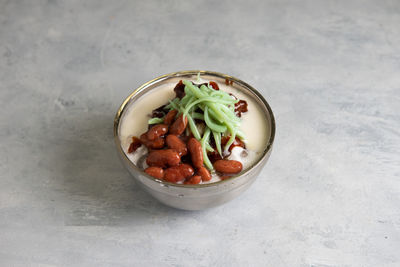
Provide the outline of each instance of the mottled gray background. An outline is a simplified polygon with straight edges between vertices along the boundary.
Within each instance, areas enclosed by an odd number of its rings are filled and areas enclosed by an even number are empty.
[[[0,266],[322,266],[400,266],[400,1],[84,1],[0,1]],[[135,87],[159,75],[184,69],[208,69],[234,75],[257,87],[270,103],[275,113],[278,127],[275,146],[270,161],[255,184],[239,198],[221,207],[199,212],[185,212],[163,206],[140,189],[118,161],[112,138],[113,116],[123,100]]]

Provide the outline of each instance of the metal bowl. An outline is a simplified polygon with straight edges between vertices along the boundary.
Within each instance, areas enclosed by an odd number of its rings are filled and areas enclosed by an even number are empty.
[[[141,187],[161,202],[165,204],[179,209],[190,210],[200,210],[220,205],[231,200],[243,192],[253,183],[268,160],[271,152],[275,134],[275,120],[270,106],[260,93],[246,83],[234,77],[216,72],[194,70],[196,71],[185,71],[177,72],[161,76],[150,81],[137,88],[132,94],[127,97],[120,107],[116,115],[114,122],[114,137],[118,153],[122,162]],[[195,79],[199,72],[205,80],[212,80],[218,83],[225,83],[226,79],[232,82],[231,86],[246,94],[258,103],[265,115],[271,133],[267,137],[267,144],[259,160],[249,168],[238,175],[232,177],[232,178],[213,183],[193,185],[175,184],[155,179],[147,174],[130,161],[123,151],[119,135],[121,118],[128,106],[134,105],[134,102],[144,94],[166,82],[177,82],[183,79]]]

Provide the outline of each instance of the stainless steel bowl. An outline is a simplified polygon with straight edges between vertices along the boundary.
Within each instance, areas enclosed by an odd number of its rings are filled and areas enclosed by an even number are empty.
[[[194,70],[196,71],[185,71],[177,72],[161,76],[150,81],[137,88],[132,94],[127,97],[120,107],[116,115],[114,122],[114,137],[118,153],[124,165],[136,180],[140,186],[154,197],[166,205],[185,210],[200,210],[220,205],[234,198],[247,189],[254,181],[268,160],[271,152],[275,134],[275,120],[271,108],[263,96],[252,87],[246,83],[234,77],[216,72]],[[119,137],[120,122],[125,110],[145,93],[157,87],[161,84],[167,82],[177,82],[183,79],[195,79],[199,72],[205,80],[212,80],[218,83],[225,83],[226,79],[232,82],[232,86],[253,98],[260,106],[264,113],[270,129],[270,134],[267,138],[267,144],[260,159],[252,166],[238,175],[228,179],[213,183],[207,184],[191,185],[175,184],[155,179],[147,174],[130,161],[123,151],[121,145],[121,141]]]

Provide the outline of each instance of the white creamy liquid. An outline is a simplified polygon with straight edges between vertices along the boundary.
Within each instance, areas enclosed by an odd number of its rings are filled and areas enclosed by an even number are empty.
[[[134,136],[138,137],[148,129],[148,121],[153,110],[167,103],[175,97],[174,87],[177,83],[165,83],[150,91],[128,106],[121,118],[119,134],[123,151],[133,163],[137,164],[140,157],[147,153],[147,149],[143,149],[143,146],[134,153],[128,154],[127,152],[132,140],[131,137]],[[267,144],[267,141],[270,135],[267,118],[265,117],[259,104],[250,97],[230,86],[218,83],[220,90],[231,93],[239,99],[247,101],[248,107],[248,112],[242,113],[240,130],[245,134],[246,138],[245,142],[246,146],[246,151],[239,147],[233,149],[229,159],[237,160],[242,162],[244,170],[253,165],[261,156]],[[215,174],[210,182],[214,182],[219,180]],[[209,82],[207,80],[201,80],[193,82],[197,83]],[[247,156],[243,157],[244,153]]]

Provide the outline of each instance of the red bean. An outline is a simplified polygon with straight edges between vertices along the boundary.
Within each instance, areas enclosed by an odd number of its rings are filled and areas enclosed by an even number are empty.
[[[168,126],[164,124],[159,124],[155,125],[148,130],[147,135],[148,140],[152,141],[164,135],[168,132]]]
[[[177,151],[180,156],[188,154],[187,153],[187,149],[186,145],[178,136],[170,134],[166,138],[166,142],[168,147]]]
[[[150,166],[155,166],[163,168],[169,166],[177,166],[180,162],[180,158],[179,154],[175,151],[171,149],[167,149],[165,150],[154,150],[150,152],[146,160],[146,163]]]
[[[189,152],[190,152],[193,165],[194,166],[197,168],[201,168],[203,165],[203,154],[201,144],[199,141],[194,138],[190,138],[187,145],[188,147]]]
[[[210,173],[206,168],[202,166],[203,167],[200,167],[197,171],[197,176],[198,174],[201,178],[203,182],[211,180],[212,178]]]
[[[178,112],[177,110],[170,110],[166,115],[164,119],[164,124],[170,125],[172,123]]]
[[[165,170],[164,175],[164,180],[174,183],[184,180],[186,178],[190,177],[194,174],[194,170],[193,169],[190,165],[186,164],[179,164],[178,166],[174,166],[169,168]]]
[[[186,128],[188,119],[187,118],[186,116],[184,119],[182,114],[181,114],[170,127],[170,134],[181,135],[184,131]]]
[[[159,149],[164,147],[165,141],[164,143],[164,138],[160,137],[152,141],[150,141],[147,137],[147,133],[145,133],[140,136],[140,140],[147,148],[152,149]]]
[[[188,179],[183,183],[185,184],[199,184],[201,181],[201,177],[198,175],[194,175],[196,176],[193,176]]]
[[[149,167],[145,169],[145,172],[151,176],[152,176],[158,179],[162,179],[164,176],[164,170],[162,168],[158,167]]]
[[[239,173],[242,169],[242,163],[238,161],[232,160],[217,160],[213,165],[216,171],[217,171],[224,174],[234,174]]]

